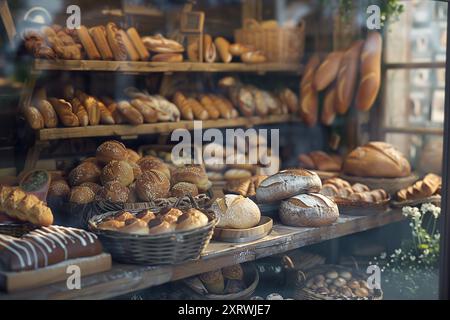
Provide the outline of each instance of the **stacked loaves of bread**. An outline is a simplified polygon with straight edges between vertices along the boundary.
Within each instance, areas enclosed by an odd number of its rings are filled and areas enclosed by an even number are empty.
[[[313,55],[307,63],[300,86],[300,115],[307,125],[314,126],[319,120],[319,93],[323,91],[323,104],[320,119],[321,123],[328,126],[333,123],[337,115],[345,115],[354,100],[357,110],[368,111],[374,104],[380,88],[381,74],[382,36],[377,32],[369,32],[366,39],[356,41],[346,50],[331,52],[322,60],[319,55]]]
[[[171,168],[159,159],[151,156],[141,157],[134,151],[125,147],[122,143],[115,141],[108,141],[98,146],[95,157],[88,158],[71,171],[67,180],[59,179],[52,181],[49,190],[49,196],[61,197],[73,203],[82,205],[97,201],[105,201],[116,203],[150,202],[160,198],[177,197],[182,197],[189,194],[195,196],[208,190],[211,185],[206,174],[205,169],[201,166],[189,165]]]
[[[301,154],[298,158],[300,167],[305,169],[314,170],[334,172],[340,172],[341,170],[343,160],[341,156],[334,154],[328,154],[322,151],[314,151],[307,154]]]
[[[283,224],[301,227],[318,227],[328,225],[333,223],[338,219],[339,211],[335,202],[331,199],[319,193],[322,188],[322,184],[318,175],[311,171],[303,169],[284,170],[262,181],[256,192],[256,198],[259,203],[276,202],[281,201],[279,212],[279,216]]]
[[[338,178],[332,178],[325,181],[321,190],[320,193],[332,199],[339,204],[339,202],[343,200],[346,201],[358,202],[373,203],[379,203],[388,200],[389,196],[384,189],[371,190],[368,186],[358,183],[352,185],[348,182],[342,179]]]
[[[157,235],[175,232],[186,231],[196,229],[205,226],[209,223],[209,218],[202,212],[196,209],[192,208],[184,212],[175,208],[171,208],[162,211],[156,214],[149,210],[144,210],[137,213],[132,213],[125,211],[123,211],[103,219],[95,226],[99,229],[104,230],[115,231],[123,233],[139,235]]]
[[[401,190],[397,192],[396,197],[398,201],[402,201],[415,200],[425,199],[434,195],[438,195],[441,193],[442,179],[440,176],[433,174],[427,174],[423,179],[418,181],[412,185],[407,188]]]

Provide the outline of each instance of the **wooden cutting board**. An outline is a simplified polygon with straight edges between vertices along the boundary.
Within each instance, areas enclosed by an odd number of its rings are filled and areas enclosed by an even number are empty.
[[[67,267],[75,265],[80,268],[81,278],[85,276],[107,271],[111,269],[112,263],[110,254],[103,253],[97,256],[91,257],[68,260],[48,267],[36,270],[20,272],[4,272],[0,271],[0,290],[5,291],[9,293],[39,287],[58,282],[65,281],[73,274],[67,274]]]
[[[215,227],[213,237],[214,240],[219,241],[229,242],[236,243],[242,243],[254,241],[262,238],[266,236],[271,232],[273,225],[273,221],[270,217],[262,216],[260,221],[258,225],[252,228],[244,229],[230,229]]]

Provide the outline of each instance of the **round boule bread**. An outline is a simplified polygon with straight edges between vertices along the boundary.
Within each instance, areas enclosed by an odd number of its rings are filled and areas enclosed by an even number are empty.
[[[136,191],[139,198],[143,201],[152,201],[156,199],[162,198],[166,198],[169,194],[170,188],[170,182],[168,178],[161,172],[156,170],[150,170],[148,171],[144,171],[140,177],[136,181]]]
[[[256,198],[259,203],[273,202],[283,200],[299,194],[308,193],[320,192],[322,185],[321,180],[315,172],[303,169],[293,169],[289,170],[285,170],[273,175],[262,181],[256,191]]]
[[[222,198],[216,199],[211,206],[211,209],[215,214],[218,219],[217,227],[224,228],[239,229],[243,229],[255,227],[260,222],[261,216],[260,209],[251,199],[238,195],[227,194]]]
[[[137,162],[143,172],[151,170],[161,171],[159,172],[163,173],[170,181],[171,177],[171,173],[169,168],[163,161],[158,158],[151,156],[146,156],[142,158]]]
[[[69,175],[69,183],[72,187],[74,186],[78,186],[85,182],[97,182],[101,174],[100,168],[95,164],[91,162],[83,162],[78,166],[71,171]]]
[[[103,185],[109,182],[113,181],[117,181],[123,186],[127,186],[134,182],[134,172],[132,166],[126,161],[121,161],[113,160],[107,164],[103,169],[101,175],[101,181]]]
[[[71,191],[70,195],[69,200],[71,203],[80,204],[87,204],[93,202],[95,198],[95,193],[90,189],[91,188],[78,186],[79,187],[74,187]]]
[[[329,225],[333,223],[338,219],[339,215],[338,207],[334,201],[323,195],[314,193],[309,194],[303,194],[295,196],[287,200],[281,202],[279,210],[279,216],[283,224],[298,227],[319,227]]]
[[[52,181],[49,187],[48,194],[50,196],[65,198],[69,196],[71,191],[71,190],[68,184],[65,180],[55,180],[57,181]]]
[[[204,167],[200,165],[186,165],[184,166],[178,167],[173,171],[172,176],[172,180],[174,184],[181,182],[186,182],[190,183],[195,184],[200,192],[205,192],[211,187],[211,183],[209,180]]]
[[[194,197],[198,195],[198,189],[196,185],[191,183],[185,182],[179,182],[172,187],[171,192],[171,196],[174,197],[180,198],[185,196],[189,194],[190,195]]]
[[[100,195],[99,193],[100,199],[114,203],[126,203],[128,202],[129,194],[129,189],[125,186],[121,185],[119,182],[115,181],[111,181],[111,182],[106,183],[101,190]]]
[[[121,143],[117,141],[107,141],[102,144],[97,148],[96,153],[96,157],[98,161],[102,164],[106,165],[113,160],[117,160],[119,161],[128,159],[128,153],[126,147]]]
[[[131,149],[127,149],[127,156],[128,154],[127,160],[131,162],[136,163],[141,159],[141,156],[135,151]]]
[[[102,188],[102,186],[96,183],[90,182],[86,182],[79,185],[82,187],[87,187],[91,189],[95,194],[99,194]]]
[[[131,167],[133,171],[134,179],[136,179],[142,174],[142,170],[140,166],[136,163],[128,160],[128,163]]]

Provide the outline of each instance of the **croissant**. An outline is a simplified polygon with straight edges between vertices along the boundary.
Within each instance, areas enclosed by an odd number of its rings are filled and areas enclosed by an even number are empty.
[[[25,193],[24,191],[19,188],[0,186],[0,210],[4,212],[11,217],[26,222],[30,222],[35,225],[40,226],[50,226],[53,222],[53,215],[51,209],[46,206],[41,200],[34,195]]]

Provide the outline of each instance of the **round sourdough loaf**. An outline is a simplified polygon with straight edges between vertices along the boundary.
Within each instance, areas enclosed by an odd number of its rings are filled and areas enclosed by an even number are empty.
[[[279,216],[283,224],[298,227],[319,227],[332,224],[339,218],[339,211],[335,202],[323,195],[313,193],[311,194],[304,194],[298,195],[282,202],[279,211]]]
[[[171,192],[171,196],[174,197],[180,198],[185,196],[189,194],[190,195],[194,197],[198,195],[198,189],[196,185],[191,183],[185,182],[179,182],[172,187]]]
[[[93,202],[95,198],[95,193],[90,189],[91,188],[78,186],[79,187],[74,187],[71,191],[70,195],[69,200],[71,203],[80,204],[87,204]]]
[[[129,194],[129,189],[118,182],[116,181],[112,181],[105,184],[100,193],[100,199],[114,203],[126,203],[128,202]]]
[[[101,176],[101,181],[103,185],[109,182],[113,181],[117,181],[123,186],[129,186],[134,180],[134,172],[132,167],[129,163],[125,161],[120,161],[114,160],[110,162],[103,168]]]
[[[216,199],[214,203],[211,205],[211,209],[219,219],[217,226],[221,228],[242,229],[255,227],[260,222],[261,216],[260,209],[251,199],[238,195],[229,194],[222,198]]]
[[[113,160],[117,160],[119,161],[128,159],[129,155],[125,146],[121,143],[117,141],[107,141],[99,146],[96,151],[96,157],[98,161],[102,164],[106,165],[108,163]]]
[[[98,182],[101,172],[100,168],[95,164],[91,162],[83,162],[78,166],[71,171],[69,175],[69,182],[71,186],[78,186],[85,182]]]
[[[322,186],[321,180],[317,174],[311,171],[303,169],[293,169],[289,170],[285,170],[278,173],[265,179],[256,190],[256,200],[261,203],[273,202],[286,199],[299,194],[318,192],[321,190]]]
[[[144,171],[142,175],[137,179],[135,185],[137,194],[139,198],[143,201],[150,201],[161,198],[165,198],[169,195],[170,187],[170,182],[168,178],[161,172],[156,170],[150,170],[148,171]]]
[[[135,151],[131,149],[127,149],[128,161],[130,161],[136,163],[141,159],[141,156]]]
[[[406,158],[390,144],[383,142],[371,142],[366,145],[357,148],[348,155],[343,164],[343,172],[349,175],[361,177],[388,178],[392,178],[405,177],[411,175],[411,168],[410,164]]]
[[[163,161],[158,158],[151,156],[146,156],[142,158],[137,162],[143,172],[147,171],[152,170],[158,171],[162,173],[170,180],[171,176],[171,173],[169,168]]]

